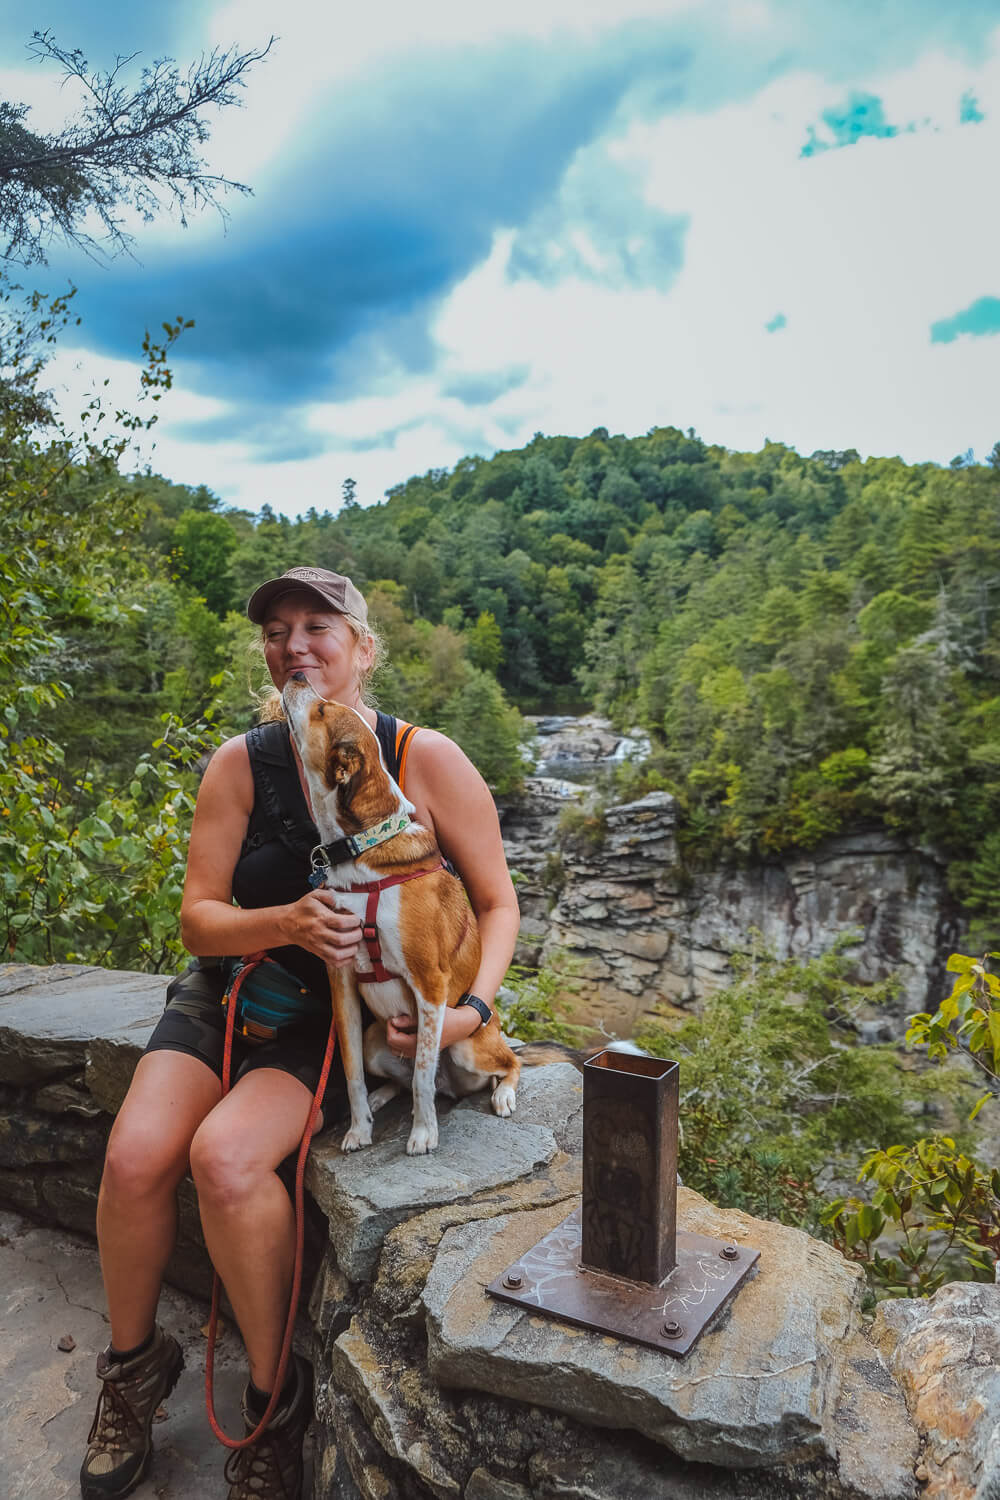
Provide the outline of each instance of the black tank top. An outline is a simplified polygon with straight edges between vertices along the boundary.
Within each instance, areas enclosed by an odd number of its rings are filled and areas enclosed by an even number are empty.
[[[309,812],[296,767],[287,723],[281,720],[255,726],[245,737],[254,780],[255,798],[246,834],[233,875],[233,896],[241,908],[252,909],[295,902],[309,891],[310,853],[322,840]],[[402,786],[407,751],[416,728],[379,711],[376,730],[388,773]],[[324,961],[297,945],[270,949],[271,955],[313,989],[326,994],[329,981]]]

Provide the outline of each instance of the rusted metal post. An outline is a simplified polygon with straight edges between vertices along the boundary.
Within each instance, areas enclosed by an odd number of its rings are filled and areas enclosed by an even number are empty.
[[[665,1059],[607,1051],[592,1058],[584,1067],[582,1203],[535,1244],[527,1248],[486,1287],[489,1296],[580,1327],[637,1342],[677,1358],[685,1357],[717,1314],[756,1270],[760,1252],[746,1245],[677,1229],[678,1063]]]
[[[678,1064],[672,1061],[605,1050],[584,1065],[582,1224],[581,1264],[586,1268],[657,1287],[676,1265],[676,1191],[678,1128]]]

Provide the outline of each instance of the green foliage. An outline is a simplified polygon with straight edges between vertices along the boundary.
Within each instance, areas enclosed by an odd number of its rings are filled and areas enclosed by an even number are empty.
[[[160,972],[175,969],[185,955],[178,934],[178,917],[196,782],[191,767],[216,741],[209,725],[187,728],[167,716],[163,735],[154,742],[153,752],[140,757],[126,790],[98,786],[86,777],[63,779],[57,757],[44,767],[19,758],[0,769],[4,792],[3,822],[0,826],[0,926],[10,958],[23,963],[79,962]],[[39,747],[26,740],[19,746],[23,755]]]
[[[189,764],[205,745],[171,724],[158,743],[159,755],[140,758],[125,792],[105,775],[83,742],[70,748],[55,734],[72,704],[69,678],[78,672],[72,644],[88,636],[129,636],[142,610],[135,600],[145,572],[134,544],[139,518],[133,495],[118,480],[117,466],[135,431],[149,429],[156,416],[109,415],[98,392],[81,415],[82,436],[71,436],[46,412],[47,442],[34,436],[29,413],[46,346],[69,316],[68,299],[32,296],[19,307],[9,295],[0,318],[3,389],[15,396],[3,405],[0,433],[0,789],[0,927],[11,959],[47,963],[68,959],[156,969],[173,964],[178,953],[176,915],[191,804]],[[179,319],[159,345],[147,335],[140,396],[156,401],[171,382],[165,354],[185,325]]]
[[[560,848],[573,848],[588,852],[594,852],[604,844],[607,836],[607,824],[603,809],[585,807],[572,803],[560,813],[557,823],[557,842]]]
[[[914,1127],[905,1107],[909,1081],[893,1048],[852,1045],[851,1021],[860,1008],[884,1002],[893,992],[892,982],[866,987],[849,982],[843,944],[820,958],[804,964],[777,960],[765,953],[737,960],[737,981],[707,999],[701,1015],[673,1028],[653,1023],[636,1031],[635,1040],[654,1055],[675,1058],[681,1064],[681,1174],[686,1184],[725,1205],[817,1229],[821,1203],[813,1182],[820,1168],[850,1171],[860,1151],[882,1135],[910,1140]]]
[[[461,684],[443,706],[440,713],[440,727],[463,748],[493,791],[500,795],[515,791],[522,782],[526,763],[522,750],[524,727],[520,714],[506,703],[502,691],[491,677],[475,668],[467,668]]]
[[[1000,1257],[1000,1170],[988,1168],[960,1149],[953,1138],[944,1134],[867,1152],[858,1179],[871,1185],[867,1199],[856,1196],[832,1200],[823,1210],[822,1221],[843,1253],[862,1264],[878,1296],[930,1295],[947,1279],[993,1280],[995,1264]],[[925,1051],[931,1062],[940,1062],[960,1045],[989,1081],[990,1089],[980,1097],[969,1117],[973,1121],[985,1103],[993,1102],[1000,1079],[1000,982],[987,966],[988,955],[981,961],[953,953],[946,967],[957,976],[951,992],[934,1013],[912,1015],[905,1039]]]
[[[501,633],[494,616],[490,611],[483,611],[478,617],[474,625],[468,630],[466,638],[466,649],[469,659],[474,666],[490,674],[495,673],[500,666],[503,659],[503,646]]]
[[[947,961],[947,971],[957,973],[951,992],[934,1014],[919,1013],[911,1017],[905,1040],[927,1050],[928,1057],[933,1061],[941,1060],[962,1043],[971,1058],[994,1085],[1000,1085],[1000,981],[987,967],[988,960],[1000,956],[990,952],[981,961],[953,953]]]
[[[511,964],[496,1000],[496,1007],[503,1032],[526,1042],[549,1040],[572,1046],[579,1046],[585,1030],[560,1019],[558,1013],[559,998],[567,989],[567,966],[571,971],[572,965],[565,955],[559,954],[560,974],[549,968],[537,970]]]
[[[994,1264],[1000,1256],[1000,1170],[989,1171],[957,1148],[953,1138],[942,1135],[920,1140],[908,1147],[900,1145],[867,1152],[858,1179],[872,1185],[867,1201],[857,1197],[833,1199],[823,1210],[822,1223],[831,1230],[838,1249],[865,1268],[877,1296],[930,1296],[947,1279],[994,1280]]]

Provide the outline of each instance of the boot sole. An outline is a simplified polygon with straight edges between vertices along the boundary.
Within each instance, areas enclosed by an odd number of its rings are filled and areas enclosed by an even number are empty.
[[[152,1418],[147,1435],[147,1445],[139,1471],[122,1487],[116,1488],[98,1484],[81,1476],[81,1492],[82,1500],[123,1500],[142,1482],[150,1463],[154,1449],[151,1432]],[[177,1384],[185,1365],[183,1352],[178,1344],[176,1361],[168,1377],[168,1382],[159,1400],[158,1405],[169,1398]]]

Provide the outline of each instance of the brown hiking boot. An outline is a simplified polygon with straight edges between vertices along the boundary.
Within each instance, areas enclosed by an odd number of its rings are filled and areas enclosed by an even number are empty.
[[[88,1449],[80,1474],[82,1500],[115,1500],[130,1493],[142,1479],[152,1453],[151,1425],[157,1408],[173,1389],[185,1363],[179,1344],[157,1325],[151,1346],[143,1353],[126,1361],[112,1361],[107,1349],[97,1356],[97,1376],[103,1382],[88,1440]]]
[[[248,1448],[231,1452],[225,1466],[225,1478],[230,1484],[228,1500],[301,1500],[303,1481],[303,1446],[305,1433],[312,1416],[310,1367],[298,1356],[294,1354],[296,1381],[293,1397],[278,1409],[256,1443]],[[258,1425],[249,1411],[244,1392],[243,1413],[247,1434]]]

